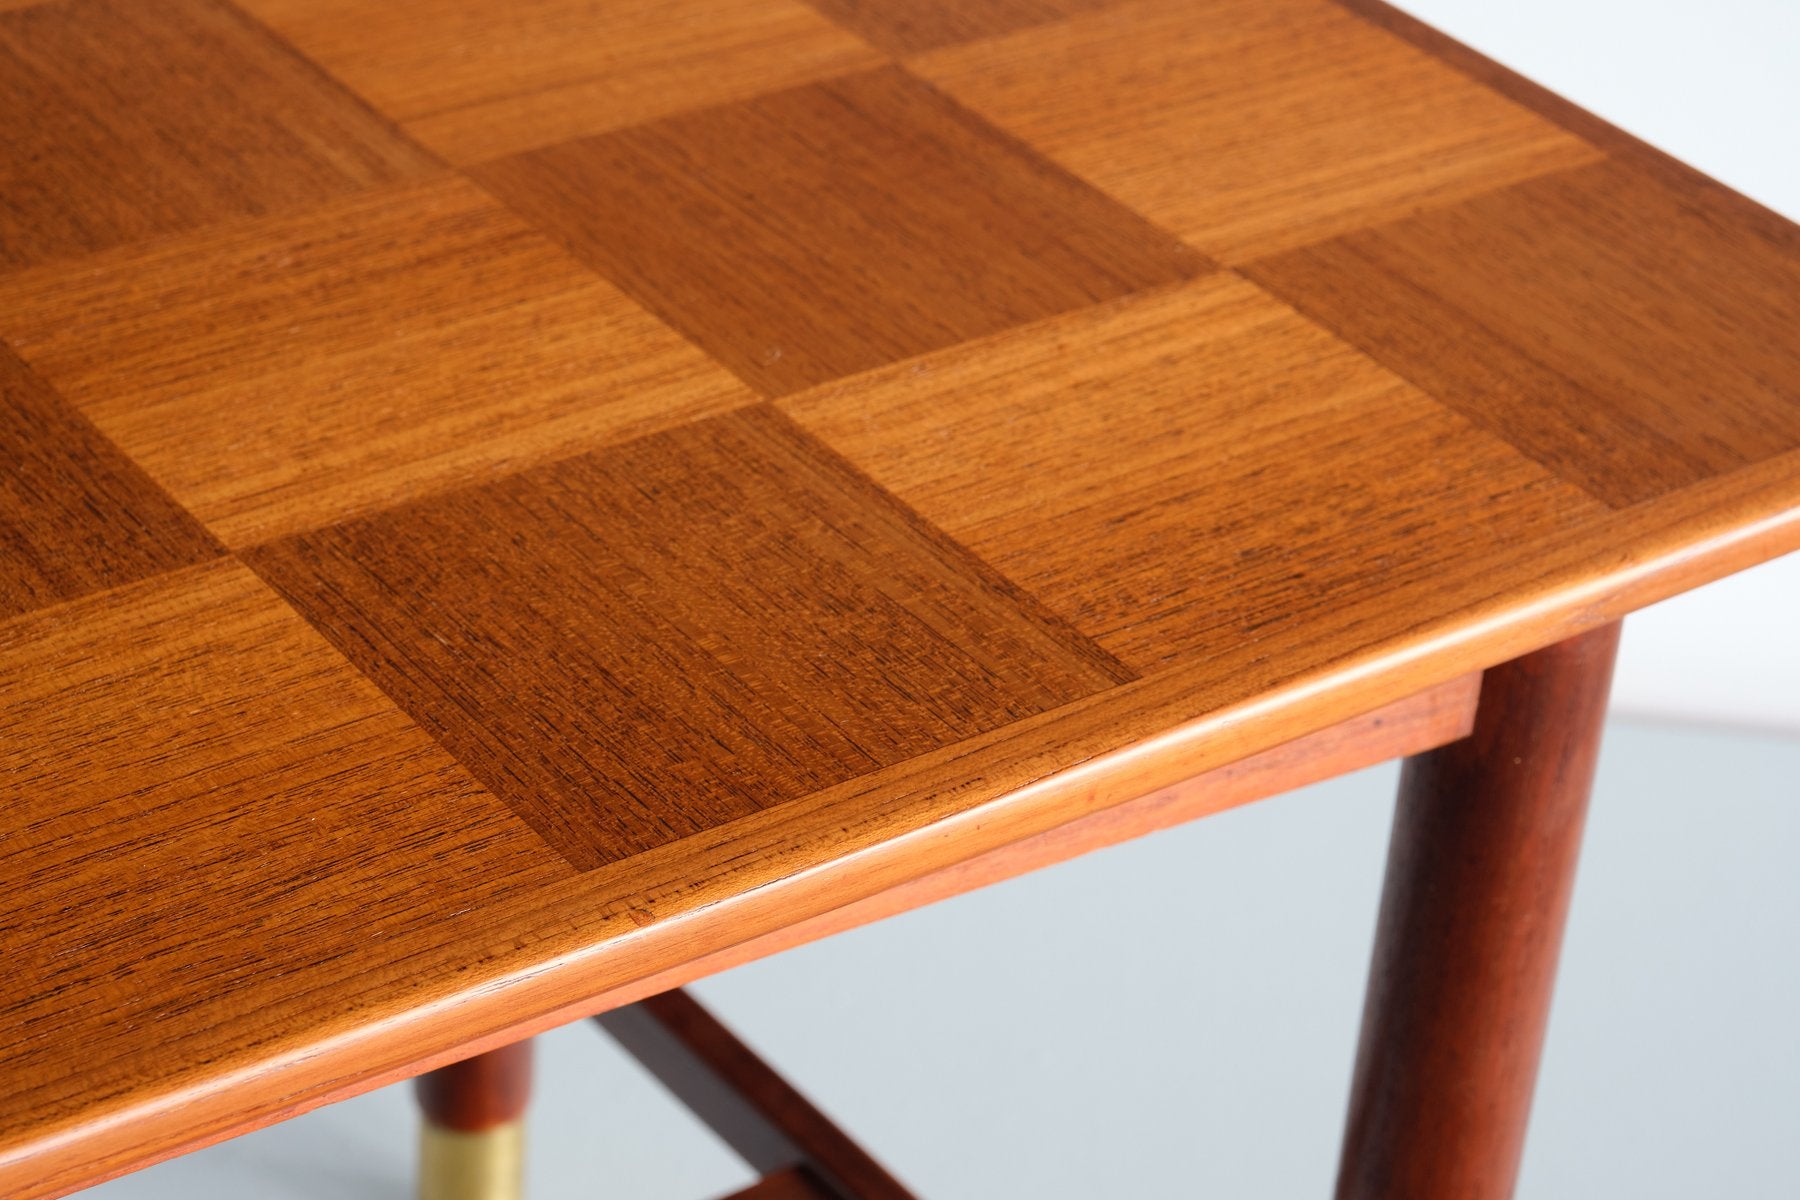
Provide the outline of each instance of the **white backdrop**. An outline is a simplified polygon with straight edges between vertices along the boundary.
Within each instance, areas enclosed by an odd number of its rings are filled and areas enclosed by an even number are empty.
[[[1398,0],[1401,7],[1796,221],[1800,221],[1800,0],[1508,0]],[[1618,713],[1800,731],[1800,555],[1795,555],[1648,610],[1628,621],[1613,699]],[[1800,355],[1800,329],[1794,330],[1794,352]]]

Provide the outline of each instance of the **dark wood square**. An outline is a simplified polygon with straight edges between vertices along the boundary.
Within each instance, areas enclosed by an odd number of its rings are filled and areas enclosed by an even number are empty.
[[[61,258],[234,216],[256,214],[439,168],[377,115],[240,13],[209,0],[72,0],[0,13],[0,159],[8,168],[0,210],[0,268]]]
[[[1126,670],[773,412],[759,406],[250,551],[246,558],[476,776],[581,868],[609,862],[1086,696],[1130,677]]]
[[[197,522],[163,493],[143,472],[69,407],[0,342],[0,619],[218,556],[224,551]]]
[[[1250,276],[1425,390],[1611,505],[1630,505],[1800,447],[1800,397],[1792,386],[1796,330],[1800,330],[1800,240],[1789,227],[1756,218],[1751,205],[1695,177],[1612,162],[1553,176],[1256,264]]]
[[[480,181],[764,393],[777,395],[1201,272],[1207,265],[1198,253],[895,67],[812,85],[500,160],[477,170]]]

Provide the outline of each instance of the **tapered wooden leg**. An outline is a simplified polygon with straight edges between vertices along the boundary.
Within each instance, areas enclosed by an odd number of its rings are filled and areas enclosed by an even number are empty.
[[[419,1076],[414,1085],[423,1116],[419,1173],[419,1200],[521,1200],[523,1189],[523,1116],[531,1087],[531,1044],[528,1039]]]
[[[1485,675],[1473,735],[1408,761],[1404,770],[1386,874],[1337,1189],[1339,1200],[1494,1200],[1513,1194],[1620,630],[1616,623],[1495,668]]]

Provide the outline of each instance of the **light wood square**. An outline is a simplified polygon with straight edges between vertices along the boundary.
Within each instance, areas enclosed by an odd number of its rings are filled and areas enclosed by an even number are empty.
[[[923,56],[909,65],[971,107],[1221,261],[1237,263],[1599,157],[1589,145],[1416,49],[1323,0],[1149,0]]]
[[[246,6],[447,160],[463,165],[877,65],[881,56],[856,37],[795,0],[650,0],[623,4],[599,0],[426,0],[405,6],[371,5],[362,0],[249,0]]]
[[[296,217],[248,223],[86,260],[79,272],[44,269],[0,279],[0,335],[229,546],[252,544],[730,408],[753,398],[730,374],[468,182],[447,177],[421,186],[360,196]]]

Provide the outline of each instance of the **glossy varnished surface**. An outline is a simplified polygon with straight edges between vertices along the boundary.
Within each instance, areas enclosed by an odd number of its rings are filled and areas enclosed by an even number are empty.
[[[872,897],[931,894],[906,885],[1323,730],[1800,544],[1800,235],[1791,225],[1371,0],[634,0],[400,0],[13,0],[0,15],[0,949],[0,1193],[51,1193],[365,1086],[461,1058]]]
[[[1131,673],[766,408],[755,408],[631,442],[610,455],[578,458],[356,522],[269,544],[248,555],[256,569],[576,868],[598,866],[1105,690]]]

